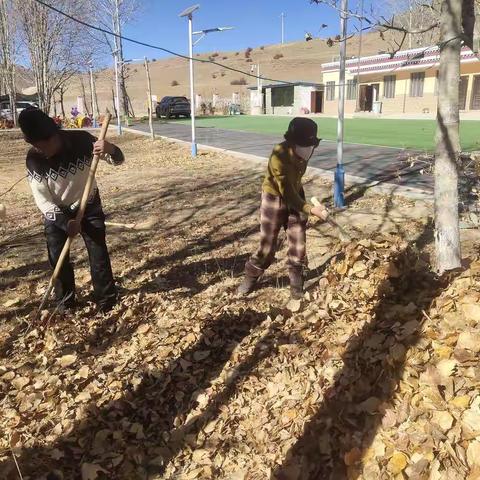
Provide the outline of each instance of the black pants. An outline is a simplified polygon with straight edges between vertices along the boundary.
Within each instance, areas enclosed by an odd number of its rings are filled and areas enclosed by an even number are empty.
[[[106,245],[104,215],[98,192],[92,203],[88,203],[82,222],[82,229],[81,234],[84,240],[88,253],[95,300],[100,307],[110,307],[116,303],[117,293],[113,277],[108,250]],[[75,286],[74,271],[68,255],[60,271],[55,287],[55,296],[57,301],[64,301],[66,307],[75,305]],[[48,253],[50,264],[54,269],[67,238],[67,233],[52,222],[46,220],[45,225]]]

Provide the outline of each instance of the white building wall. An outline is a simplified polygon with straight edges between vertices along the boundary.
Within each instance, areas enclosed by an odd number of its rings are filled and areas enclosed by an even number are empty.
[[[295,89],[295,97],[294,104],[295,114],[299,114],[303,113],[303,108],[306,113],[311,113],[311,92],[316,91],[315,87],[297,86]]]
[[[311,92],[315,91],[317,87],[311,86],[303,86],[299,85],[294,87],[294,102],[293,106],[277,107],[272,107],[272,88],[267,88],[265,98],[265,111],[267,115],[299,115],[305,113],[310,113],[311,105]],[[250,90],[251,110],[251,114],[258,114],[258,103],[256,90]]]

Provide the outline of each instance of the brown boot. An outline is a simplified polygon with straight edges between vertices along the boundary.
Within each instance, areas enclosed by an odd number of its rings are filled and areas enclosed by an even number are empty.
[[[303,288],[304,287],[303,268],[301,267],[289,267],[290,290],[292,299],[299,300],[303,298],[304,291]]]
[[[237,294],[242,296],[246,296],[251,293],[254,289],[258,280],[258,277],[254,277],[250,276],[246,273],[241,283],[237,289]]]
[[[247,261],[245,265],[245,273],[244,278],[242,282],[239,286],[237,290],[238,295],[246,296],[253,291],[260,277],[264,272],[264,270],[254,265],[251,261]]]

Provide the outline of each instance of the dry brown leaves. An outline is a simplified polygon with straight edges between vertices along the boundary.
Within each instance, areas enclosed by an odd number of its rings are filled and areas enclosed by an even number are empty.
[[[359,479],[480,479],[480,409],[479,380],[480,262],[476,261],[449,282],[439,282],[428,271],[427,258],[394,237],[327,245],[328,253],[337,252],[301,303],[288,303],[288,291],[274,288],[284,268],[275,264],[265,285],[247,301],[232,296],[244,256],[256,244],[238,238],[239,223],[227,224],[221,211],[213,230],[207,222],[162,226],[150,233],[122,234],[112,240],[114,267],[125,293],[122,303],[110,316],[98,317],[88,304],[73,317],[55,320],[47,333],[37,329],[23,336],[10,327],[6,330],[0,367],[0,478],[18,478],[12,455],[16,457],[25,479],[159,479],[291,480],[340,478]],[[194,199],[186,187],[186,193],[175,197],[182,211],[205,204],[210,192],[200,190]],[[85,263],[76,268],[80,287],[86,291],[89,278]],[[227,189],[216,197],[220,204],[232,194]],[[121,249],[122,242],[135,243],[135,248]],[[256,231],[256,218],[246,225]],[[12,298],[18,297],[18,289],[12,288]]]

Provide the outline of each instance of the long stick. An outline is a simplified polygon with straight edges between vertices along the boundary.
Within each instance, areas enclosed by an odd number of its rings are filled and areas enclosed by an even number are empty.
[[[47,289],[37,312],[36,319],[38,319],[45,304],[53,288],[53,287],[65,260],[69,252],[73,237],[69,236],[66,241],[49,282]],[[82,196],[79,209],[76,215],[76,221],[80,223],[83,217],[90,194],[94,180],[96,171],[100,157],[99,155],[95,154],[93,158],[88,177]],[[111,118],[111,114],[107,113],[104,119],[98,140],[104,140],[106,135]]]

